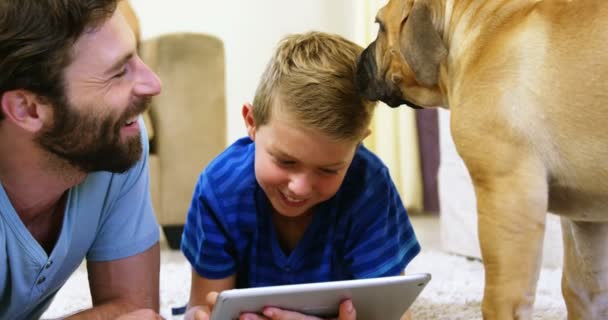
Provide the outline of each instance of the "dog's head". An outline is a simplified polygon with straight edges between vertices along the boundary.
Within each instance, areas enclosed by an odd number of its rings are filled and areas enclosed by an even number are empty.
[[[438,31],[433,24],[433,12],[428,0],[391,0],[377,12],[376,21],[379,25],[379,29],[377,37],[363,52],[359,58],[356,81],[358,89],[365,97],[371,100],[380,100],[392,107],[396,107],[404,103],[414,108],[439,106],[443,101],[438,85],[439,71],[439,66],[447,54],[447,50]]]

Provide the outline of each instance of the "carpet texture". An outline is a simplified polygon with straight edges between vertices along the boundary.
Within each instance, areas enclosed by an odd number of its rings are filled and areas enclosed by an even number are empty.
[[[479,261],[435,251],[421,253],[407,268],[407,273],[415,273],[424,272],[431,273],[433,278],[412,307],[414,319],[431,319],[468,320],[481,319],[480,306],[483,289],[483,267]],[[162,261],[161,278],[161,314],[167,319],[177,320],[182,317],[171,317],[170,308],[185,304],[188,298],[190,283],[190,268],[186,261],[168,261]],[[561,269],[542,269],[538,285],[535,305],[534,320],[562,320],[566,318],[565,307],[560,293]],[[87,307],[91,305],[91,301],[88,291],[88,282],[85,270],[81,267],[69,280],[59,293],[50,308],[44,315],[42,319],[53,319]]]

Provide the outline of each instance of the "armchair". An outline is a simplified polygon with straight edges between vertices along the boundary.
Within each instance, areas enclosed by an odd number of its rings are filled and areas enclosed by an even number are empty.
[[[224,52],[222,40],[208,35],[192,33],[165,34],[164,35],[141,42],[140,55],[149,67],[157,73],[164,85],[161,94],[153,98],[149,113],[144,116],[150,137],[150,175],[151,195],[157,218],[162,227],[170,247],[174,249],[179,248],[183,227],[195,185],[201,172],[210,161],[226,147],[225,85],[224,80]]]

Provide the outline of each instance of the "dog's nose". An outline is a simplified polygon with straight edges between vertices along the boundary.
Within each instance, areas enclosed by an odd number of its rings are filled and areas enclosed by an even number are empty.
[[[370,77],[369,74],[369,65],[368,67],[369,61],[368,55],[369,46],[361,54],[358,58],[357,64],[355,85],[357,90],[362,93],[367,89],[369,82]]]
[[[355,84],[357,91],[366,98],[373,101],[379,100],[380,97],[374,76],[377,70],[377,68],[373,54],[373,49],[375,46],[375,42],[372,42],[361,54],[358,59],[357,66]]]

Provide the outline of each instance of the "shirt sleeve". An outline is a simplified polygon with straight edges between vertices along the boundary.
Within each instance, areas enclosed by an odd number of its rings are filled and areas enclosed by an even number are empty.
[[[102,214],[97,235],[87,254],[87,259],[91,261],[107,261],[120,259],[132,256],[143,252],[159,241],[160,233],[150,198],[148,161],[149,153],[148,139],[144,124],[140,116],[139,123],[141,127],[142,149],[142,157],[133,168],[122,174],[115,174],[106,194],[101,196],[108,197],[107,206]]]
[[[372,175],[363,195],[357,199],[352,208],[351,214],[352,220],[352,228],[346,240],[345,251],[345,260],[354,278],[368,278],[398,275],[403,272],[406,266],[420,251],[420,247],[404,206],[386,168],[383,168],[381,173]]]
[[[236,273],[236,263],[234,246],[228,232],[229,228],[222,213],[219,200],[205,173],[203,171],[196,186],[184,229],[181,242],[181,250],[194,269],[200,276],[211,279],[222,279]]]

